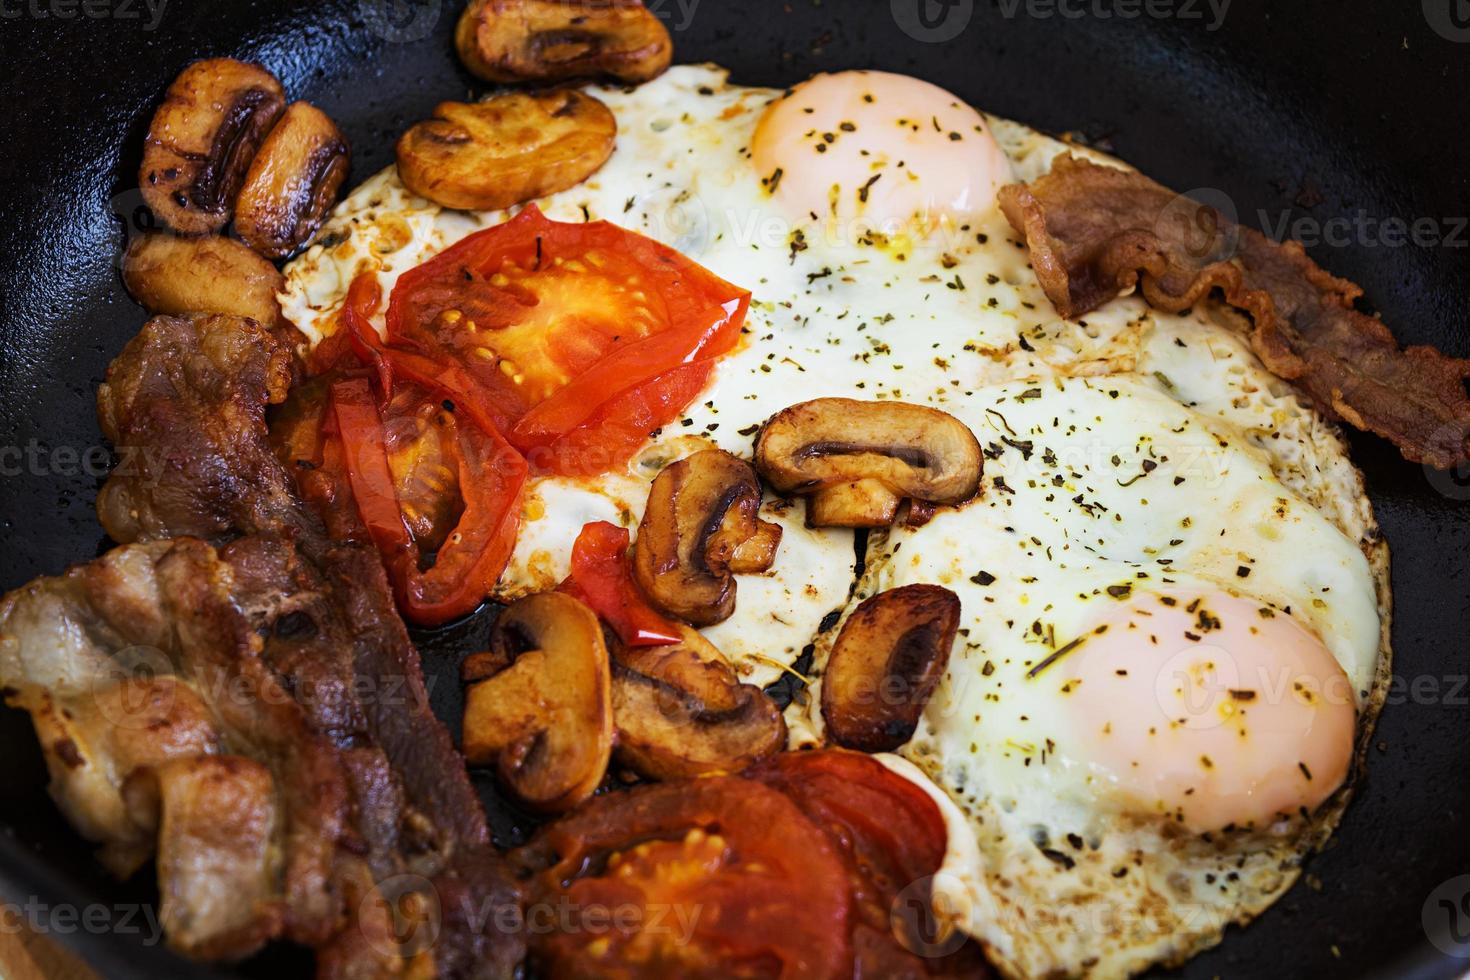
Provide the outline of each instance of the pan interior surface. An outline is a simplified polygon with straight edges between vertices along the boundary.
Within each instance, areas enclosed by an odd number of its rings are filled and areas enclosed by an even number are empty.
[[[672,31],[679,61],[718,61],[742,84],[788,85],[818,71],[868,67],[913,74],[946,87],[981,108],[1053,132],[1074,132],[1178,190],[1223,194],[1242,222],[1270,234],[1308,238],[1309,253],[1329,271],[1358,282],[1404,344],[1432,344],[1456,356],[1470,356],[1464,311],[1470,308],[1470,142],[1452,112],[1470,90],[1470,33],[1434,16],[1435,4],[1339,4],[1322,1],[1167,4],[1168,18],[1138,13],[1144,5],[898,0],[890,3],[648,0]],[[459,67],[450,41],[459,6],[440,0],[290,0],[210,4],[109,4],[104,7],[27,6],[3,24],[12,98],[5,103],[0,322],[0,591],[90,557],[106,546],[92,506],[109,460],[94,417],[93,395],[108,363],[146,319],[123,291],[116,262],[128,238],[146,227],[136,181],[142,138],[161,91],[189,60],[219,54],[257,60],[338,121],[354,146],[353,184],[391,162],[395,138],[440,101],[486,90]],[[1181,976],[1455,976],[1463,971],[1427,945],[1420,915],[1437,885],[1470,871],[1470,740],[1463,737],[1470,706],[1463,638],[1470,615],[1470,483],[1403,462],[1388,444],[1354,434],[1350,442],[1393,556],[1395,678],[1369,754],[1367,772],[1330,848],[1310,862],[1305,880],[1256,923],[1176,972]],[[45,796],[45,769],[24,715],[0,709],[0,894],[41,930],[73,944],[107,976],[276,976],[310,970],[305,954],[282,948],[233,967],[203,968],[176,959],[159,944],[146,874],[121,885],[106,876]],[[484,643],[490,621],[486,614],[418,637],[438,714],[458,728],[457,656]],[[517,840],[526,826],[483,781],[501,840]],[[96,907],[97,929],[80,927],[73,911]]]

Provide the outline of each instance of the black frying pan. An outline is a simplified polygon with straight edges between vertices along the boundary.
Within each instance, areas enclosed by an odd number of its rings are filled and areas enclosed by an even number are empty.
[[[1283,216],[1321,239],[1310,251],[1329,270],[1358,281],[1401,339],[1470,356],[1466,311],[1470,309],[1470,171],[1470,7],[1465,0],[1233,0],[1222,22],[1202,0],[745,0],[648,0],[674,31],[678,60],[718,60],[742,83],[788,84],[818,70],[868,66],[921,75],[988,109],[1051,131],[1077,131],[1179,190],[1213,188],[1229,196],[1243,222],[1276,231]],[[0,147],[0,591],[92,556],[107,545],[91,509],[105,459],[93,412],[93,392],[109,361],[146,318],[125,296],[114,262],[137,211],[136,176],[142,136],[162,90],[190,59],[226,54],[264,62],[296,97],[310,98],[339,121],[355,148],[354,182],[391,162],[395,137],[439,100],[481,90],[457,65],[449,39],[461,0],[434,0],[394,9],[395,0],[151,0],[0,0]],[[1378,727],[1368,773],[1332,847],[1308,866],[1316,887],[1301,883],[1260,921],[1180,971],[1183,976],[1456,976],[1470,965],[1431,946],[1422,919],[1470,939],[1470,900],[1446,882],[1470,869],[1470,480],[1426,473],[1374,438],[1353,436],[1353,448],[1394,555],[1396,684]],[[282,976],[310,970],[306,954],[279,948],[231,970],[205,971],[151,944],[149,885],[110,881],[48,800],[42,762],[25,716],[0,710],[0,899],[20,904],[41,929],[71,944],[108,976]],[[487,627],[474,620],[420,638],[440,715],[457,720],[456,659]],[[496,832],[506,842],[523,832],[515,814],[500,814]]]

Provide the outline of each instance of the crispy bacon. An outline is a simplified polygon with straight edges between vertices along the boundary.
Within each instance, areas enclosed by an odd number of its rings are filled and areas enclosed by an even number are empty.
[[[0,601],[0,691],[32,715],[53,778],[52,793],[79,831],[103,845],[100,856],[115,872],[129,874],[155,852],[168,941],[200,958],[236,958],[282,936],[316,948],[319,977],[510,977],[523,957],[518,889],[491,845],[483,810],[446,732],[430,710],[419,658],[398,616],[380,560],[371,545],[328,535],[267,443],[265,408],[283,399],[295,370],[286,340],[245,318],[196,315],[154,318],[114,362],[99,393],[99,417],[123,460],[98,497],[101,522],[122,546],[58,579],[39,579]],[[151,737],[128,736],[141,725]]]
[[[266,405],[283,400],[291,377],[291,356],[286,342],[248,319],[197,314],[191,317],[155,317],[115,360],[98,395],[100,418],[128,466],[113,472],[98,497],[99,516],[109,533],[122,543],[191,533],[224,544],[256,626],[265,634],[265,656],[303,698],[316,724],[343,745],[369,740],[386,752],[415,807],[434,818],[444,848],[481,845],[488,839],[483,814],[448,735],[430,712],[419,658],[397,614],[381,563],[370,544],[334,539],[296,493],[295,483],[269,445],[264,415]],[[354,687],[368,692],[354,701]]]
[[[31,711],[53,778],[52,791],[74,822],[104,848],[103,857],[118,872],[134,867],[160,840],[158,870],[163,919],[174,947],[204,958],[235,958],[282,934],[308,944],[324,942],[336,928],[339,914],[332,876],[348,808],[347,790],[330,744],[312,730],[303,712],[261,658],[254,632],[230,599],[228,570],[208,545],[193,538],[120,548],[61,577],[36,580],[0,601],[0,676],[10,704]],[[226,812],[217,809],[202,794],[232,801]]]
[[[1470,462],[1470,402],[1465,387],[1470,361],[1453,358],[1425,345],[1401,349],[1384,323],[1353,308],[1362,288],[1321,270],[1296,242],[1277,243],[1252,229],[1235,225],[1215,209],[1173,192],[1143,176],[1064,154],[1055,160],[1049,173],[1029,183],[1003,187],[999,200],[1009,222],[1027,240],[1038,281],[1062,317],[1077,318],[1137,284],[1149,304],[1176,313],[1219,288],[1227,302],[1252,317],[1251,346],[1270,371],[1303,387],[1324,414],[1391,440],[1409,460],[1447,469]]]

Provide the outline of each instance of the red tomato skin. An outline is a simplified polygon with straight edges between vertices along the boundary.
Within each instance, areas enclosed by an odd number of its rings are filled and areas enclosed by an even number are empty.
[[[854,972],[848,925],[850,906],[843,862],[834,846],[785,795],[752,781],[724,776],[644,786],[600,796],[548,827],[511,858],[532,877],[528,915],[566,903],[573,909],[634,907],[640,922],[649,922],[652,907],[680,909],[690,934],[670,937],[669,959],[641,963],[623,954],[630,933],[608,932],[598,936],[577,928],[541,933],[529,929],[537,957],[553,977],[589,976],[639,978],[699,976],[850,979]],[[691,831],[721,839],[726,860],[713,875],[669,876],[659,879],[607,871],[610,855],[633,852],[640,843],[667,841],[689,843]],[[610,949],[596,956],[598,938],[608,938]]]
[[[471,285],[489,298],[482,313],[492,327],[513,321],[521,301],[513,287],[494,289],[485,282],[510,263],[523,270],[601,248],[650,279],[648,304],[665,328],[609,349],[537,405],[520,400],[498,371],[468,371],[445,382],[468,395],[479,382],[474,401],[494,416],[512,445],[530,457],[536,471],[572,476],[598,475],[626,462],[652,431],[674,420],[706,386],[714,361],[737,345],[751,294],[728,283],[666,246],[606,222],[573,223],[551,222],[532,204],[506,223],[469,236],[398,278],[386,312],[387,345],[376,344],[376,353],[393,369],[422,384],[429,373],[408,351],[433,361],[460,360],[464,354],[451,352],[426,321]],[[378,339],[374,331],[363,339],[369,347]]]
[[[941,866],[947,849],[947,827],[937,805],[923,790],[866,754],[836,748],[819,751],[783,753],[748,769],[741,775],[782,791],[837,844],[846,862],[853,893],[853,938],[856,978],[936,978],[989,976],[989,969],[977,945],[957,935],[936,950],[925,933],[935,925],[932,921],[916,922],[907,902],[928,902],[930,882]],[[915,930],[901,943],[896,929]]]
[[[643,597],[631,575],[627,558],[630,535],[628,529],[600,520],[585,525],[574,543],[569,577],[560,588],[585,602],[614,631],[625,646],[638,647],[665,645],[680,642],[681,636],[678,625],[654,609]]]
[[[419,570],[419,551],[402,516],[387,457],[384,429],[377,401],[366,378],[342,380],[332,386],[332,414],[357,512],[382,558],[403,614],[421,625],[438,625],[475,610],[493,589],[512,555],[517,535],[526,470],[525,461],[492,429],[485,430],[470,421],[458,427],[460,446],[459,484],[464,498],[464,512],[428,571]]]

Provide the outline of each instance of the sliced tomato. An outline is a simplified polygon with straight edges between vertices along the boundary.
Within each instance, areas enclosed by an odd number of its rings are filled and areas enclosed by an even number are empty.
[[[404,518],[402,504],[389,455],[389,442],[376,399],[366,378],[337,381],[331,388],[332,417],[357,514],[380,552],[402,612],[415,622],[433,626],[474,610],[493,589],[511,556],[519,523],[520,498],[526,474],[525,462],[494,430],[472,423],[455,426],[458,485],[464,508],[427,570],[421,570],[421,549]]]
[[[586,524],[574,542],[569,576],[560,588],[584,602],[614,631],[626,647],[643,647],[678,643],[681,638],[677,624],[654,609],[642,595],[632,576],[627,557],[630,536],[627,528],[600,521]]]
[[[702,361],[683,365],[625,392],[601,407],[583,423],[543,445],[528,447],[524,451],[533,471],[570,476],[597,476],[628,460],[647,440],[651,433],[675,420],[706,387],[713,367],[712,362]]]
[[[382,336],[372,324],[383,296],[374,274],[354,278],[342,311],[343,335],[327,341],[312,363],[316,369],[347,373],[366,367],[376,381],[376,398],[364,381],[333,389],[333,412],[323,421],[323,456],[340,451],[345,480],[316,479],[323,502],[334,503],[346,496],[335,483],[348,484],[359,515],[382,554],[406,616],[421,623],[440,622],[471,609],[490,591],[513,550],[522,488],[529,468],[567,475],[597,475],[625,462],[653,430],[673,420],[706,386],[715,357],[735,346],[750,296],[657,242],[605,223],[568,224],[549,221],[533,206],[508,223],[468,237],[400,278],[389,299]],[[582,565],[583,590],[630,646],[677,642],[677,631],[641,599],[622,562],[622,580],[599,578],[596,559]],[[405,386],[429,392],[456,421],[454,443],[440,437],[391,440],[382,426],[401,417],[394,407]],[[455,475],[440,497],[415,495],[437,481],[420,477],[451,464]],[[427,571],[417,567],[425,549],[439,552]],[[444,526],[456,512],[460,519],[451,532]]]
[[[943,935],[929,909],[932,878],[941,866],[946,851],[947,830],[938,807],[924,791],[866,754],[833,749],[827,751],[784,753],[744,771],[742,777],[768,785],[789,797],[838,847],[843,856],[853,896],[853,944],[856,961],[855,977],[978,977],[987,972],[980,950],[959,935]]]
[[[373,274],[364,273],[352,281],[343,310],[343,318],[351,345],[362,364],[376,371],[381,399],[388,399],[396,381],[412,382],[448,398],[483,429],[505,433],[525,411],[525,405],[504,377],[492,374],[483,378],[474,374],[453,358],[444,356],[432,357],[410,350],[394,349],[385,344],[370,321],[381,299],[381,291]]]
[[[374,351],[397,371],[413,370],[399,361],[409,350],[436,362],[451,360],[515,421],[505,431],[510,443],[531,455],[538,468],[569,475],[601,472],[625,460],[650,431],[676,418],[707,381],[709,363],[735,346],[751,296],[662,244],[605,222],[553,223],[531,205],[509,222],[470,236],[399,278],[386,313],[387,344]],[[679,368],[705,364],[704,374]]]
[[[331,404],[331,385],[344,376],[334,372],[327,376],[312,378],[292,387],[285,402],[272,410],[269,431],[271,443],[282,464],[293,474],[302,497],[324,523],[329,537],[336,540],[360,537],[364,529],[355,507],[346,473],[343,453]]]
[[[468,423],[458,422],[452,400],[435,398],[418,385],[397,385],[391,398],[379,410],[384,423],[388,459],[400,510],[420,553],[435,554],[443,548],[462,517],[466,496],[460,484],[462,461],[460,428]]]
[[[848,921],[850,901],[844,862],[833,843],[784,794],[749,779],[717,777],[640,787],[595,798],[573,814],[549,826],[512,858],[532,880],[526,915],[527,933],[538,963],[550,977],[702,978],[709,977],[851,978],[853,967]]]

